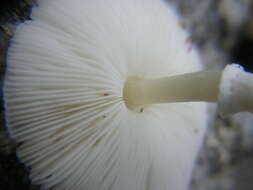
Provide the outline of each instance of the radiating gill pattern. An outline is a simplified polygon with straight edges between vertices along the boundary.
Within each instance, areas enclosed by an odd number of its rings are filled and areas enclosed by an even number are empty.
[[[65,190],[164,190],[172,189],[184,190],[189,180],[193,158],[189,158],[185,161],[185,155],[196,155],[206,125],[205,120],[200,118],[205,118],[205,104],[178,104],[152,105],[130,110],[126,107],[123,97],[124,84],[129,77],[148,77],[152,78],[202,70],[198,56],[194,50],[189,52],[185,45],[186,33],[180,29],[177,14],[162,0],[53,0],[41,0],[38,7],[34,7],[31,16],[32,20],[18,26],[8,51],[7,69],[4,87],[4,94],[7,124],[11,135],[20,145],[17,151],[19,158],[31,169],[30,176],[33,183],[42,185],[42,189]],[[193,137],[193,128],[189,127],[189,122],[198,129],[199,133]]]
[[[18,155],[20,159],[28,165],[32,167],[31,177],[34,182],[38,184],[42,184],[47,181],[45,188],[54,186],[60,182],[65,183],[61,180],[67,178],[69,182],[71,178],[78,179],[88,179],[89,176],[83,176],[84,173],[80,173],[80,166],[87,175],[89,170],[93,170],[104,161],[105,166],[109,163],[108,167],[112,165],[110,158],[117,148],[115,141],[117,138],[117,132],[124,108],[121,92],[121,86],[113,81],[120,81],[120,79],[115,80],[113,75],[106,76],[107,72],[95,66],[78,67],[77,65],[72,65],[71,69],[63,67],[61,58],[57,58],[57,62],[53,63],[49,60],[44,60],[44,55],[36,51],[38,61],[31,59],[20,66],[12,67],[11,62],[21,62],[23,57],[28,56],[25,49],[24,52],[20,51],[19,58],[15,58],[17,54],[9,60],[8,74],[5,89],[6,105],[8,108],[8,125],[11,126],[10,131],[12,136],[19,142],[23,143],[18,150]],[[77,189],[77,184],[84,183],[83,180],[78,180],[73,184],[64,185],[64,189]],[[12,46],[19,45],[24,45],[14,40]],[[107,154],[103,155],[102,149],[108,149]],[[44,66],[34,67],[34,63]],[[96,73],[87,72],[96,70]],[[31,51],[34,46],[29,46]],[[9,57],[13,56],[11,51]],[[50,54],[50,50],[45,52]],[[105,172],[110,169],[105,168]],[[43,64],[38,62],[43,61]]]
[[[90,54],[88,58],[72,48],[50,49],[45,48],[44,44],[30,41],[21,41],[13,39],[9,53],[8,68],[8,73],[5,84],[5,102],[8,109],[7,120],[12,137],[22,144],[18,150],[18,155],[21,160],[32,168],[31,175],[32,180],[38,184],[42,184],[46,181],[45,189],[60,183],[65,183],[61,180],[67,178],[68,185],[64,184],[64,189],[78,189],[77,185],[84,182],[81,180],[76,180],[75,184],[69,183],[71,178],[76,179],[89,179],[89,176],[84,176],[83,172],[80,173],[80,167],[88,175],[90,170],[94,171],[97,166],[103,164],[108,165],[108,169],[105,168],[104,172],[108,172],[115,160],[110,160],[117,148],[116,140],[120,121],[124,112],[124,106],[122,96],[123,81],[124,79],[114,66],[108,61],[97,60],[98,56]],[[60,46],[65,46],[55,39],[54,43]],[[107,149],[107,154],[104,156],[102,149]],[[81,47],[75,47],[77,50]]]

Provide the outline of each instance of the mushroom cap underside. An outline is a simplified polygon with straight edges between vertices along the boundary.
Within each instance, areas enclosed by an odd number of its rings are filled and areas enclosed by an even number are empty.
[[[188,34],[181,29],[178,17],[168,4],[159,0],[92,0],[58,0],[52,1],[46,0],[38,2],[38,7],[34,7],[31,16],[32,20],[19,25],[8,51],[6,76],[4,86],[4,94],[7,124],[11,135],[16,141],[22,143],[18,149],[17,153],[21,161],[31,168],[30,176],[35,184],[41,184],[44,189],[52,188],[56,190],[79,190],[83,189],[102,190],[112,189],[117,190],[163,190],[174,189],[181,190],[185,189],[189,181],[192,165],[201,142],[207,124],[206,103],[176,103],[139,107],[132,110],[127,108],[123,96],[124,85],[129,77],[145,77],[152,78],[203,70],[197,52],[193,49],[189,50]]]

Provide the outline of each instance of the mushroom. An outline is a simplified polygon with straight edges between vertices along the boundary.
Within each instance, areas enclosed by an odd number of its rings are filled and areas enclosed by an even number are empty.
[[[33,183],[42,185],[42,189],[69,190],[185,190],[189,182],[194,161],[203,138],[208,119],[207,102],[218,102],[219,109],[223,115],[244,111],[252,111],[252,75],[245,72],[236,65],[227,66],[224,71],[204,71],[198,53],[194,47],[189,48],[189,36],[180,26],[178,16],[169,4],[161,0],[53,0],[43,0],[32,11],[31,20],[19,25],[8,51],[6,76],[4,83],[4,95],[7,124],[11,137],[21,144],[16,151],[21,161],[31,168],[30,177]]]

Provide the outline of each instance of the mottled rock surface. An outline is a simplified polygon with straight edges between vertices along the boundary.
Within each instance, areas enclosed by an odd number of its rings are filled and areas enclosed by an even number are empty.
[[[205,64],[207,68],[212,69],[234,62],[241,63],[248,71],[253,71],[253,5],[252,0],[166,0],[174,6],[182,16],[181,25],[192,34],[191,41],[199,50]],[[253,114],[238,114],[230,118],[222,119],[215,114],[215,105],[210,105],[210,114],[213,115],[213,119],[207,132],[204,144],[200,152],[193,174],[193,178],[190,190],[253,190],[253,184]],[[19,163],[15,155],[15,150],[18,146],[14,141],[10,139],[4,126],[3,109],[3,101],[0,101],[1,106],[0,119],[0,190],[15,190],[20,189],[35,190],[40,188],[31,185],[28,175],[30,169],[24,167],[22,163]],[[0,85],[2,86],[3,77],[6,53],[9,41],[15,30],[15,23],[21,22],[29,18],[30,10],[30,6],[36,2],[35,0],[6,0],[6,5],[0,7]],[[0,98],[2,98],[2,93],[0,93]]]

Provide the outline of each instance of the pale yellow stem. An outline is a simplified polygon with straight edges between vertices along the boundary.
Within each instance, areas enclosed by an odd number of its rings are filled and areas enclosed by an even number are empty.
[[[179,75],[160,78],[152,79],[130,78],[126,82],[124,90],[124,98],[129,108],[133,108],[142,105],[163,103],[178,102],[194,102],[198,101],[215,102],[218,100],[220,80],[222,75],[222,71],[205,71],[199,72],[190,73]]]
[[[224,116],[234,114],[240,112],[253,112],[253,74],[246,72],[239,65],[234,64],[226,66],[223,71],[208,71],[198,72],[160,78],[151,79],[135,78],[129,78],[126,83],[124,89],[124,99],[128,108],[133,109],[139,106],[142,106],[150,104],[171,103],[176,102],[217,102],[220,115]]]

